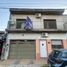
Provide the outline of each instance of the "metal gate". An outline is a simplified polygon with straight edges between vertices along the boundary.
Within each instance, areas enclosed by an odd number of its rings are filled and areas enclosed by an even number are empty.
[[[13,41],[12,39],[10,46],[9,55],[9,59],[34,59],[35,57],[35,41],[33,40],[22,40],[14,41],[16,40]]]

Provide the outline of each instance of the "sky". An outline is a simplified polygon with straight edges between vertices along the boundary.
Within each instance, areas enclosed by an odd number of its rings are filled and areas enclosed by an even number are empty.
[[[43,9],[48,8],[60,8],[64,9],[62,8],[66,9],[64,14],[67,14],[67,0],[0,0],[0,31],[3,31],[7,28],[7,24],[9,20],[9,15],[10,15],[8,7],[9,8],[45,8]]]

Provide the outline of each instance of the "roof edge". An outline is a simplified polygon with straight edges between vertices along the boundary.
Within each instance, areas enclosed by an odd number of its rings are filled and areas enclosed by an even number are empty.
[[[32,8],[11,8],[9,9],[11,14],[15,14],[26,13],[32,13],[30,14],[34,13],[38,13],[49,14],[59,14],[59,15],[63,14],[64,10],[65,9],[45,9],[39,8],[41,9],[37,8],[39,9],[35,8],[36,9]]]

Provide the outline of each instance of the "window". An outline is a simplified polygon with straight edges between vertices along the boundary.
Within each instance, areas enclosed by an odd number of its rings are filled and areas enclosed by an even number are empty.
[[[63,58],[67,58],[67,52],[62,52],[61,58],[62,57]]]
[[[59,51],[55,50],[53,54],[53,57],[57,58],[61,52],[62,51]]]
[[[44,29],[56,29],[57,28],[56,25],[56,20],[54,19],[44,19]]]
[[[52,49],[59,49],[63,48],[62,41],[63,40],[52,40]]]
[[[18,29],[22,29],[20,28],[24,29],[24,25],[25,19],[16,19],[16,28]]]

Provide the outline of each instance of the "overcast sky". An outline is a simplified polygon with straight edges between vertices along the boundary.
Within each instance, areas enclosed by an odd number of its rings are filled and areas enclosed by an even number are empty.
[[[7,25],[9,18],[9,9],[6,9],[7,8],[16,8],[14,7],[23,8],[63,8],[67,9],[67,0],[0,0],[0,30],[6,30],[4,29],[8,26]],[[65,13],[67,13],[66,11]],[[4,8],[5,8],[5,9],[4,9]]]

